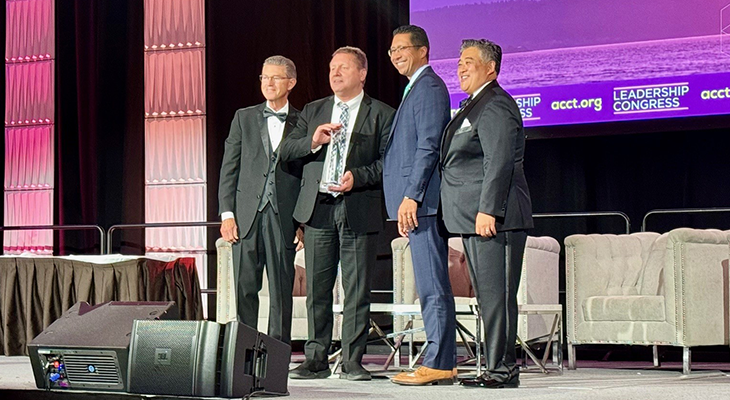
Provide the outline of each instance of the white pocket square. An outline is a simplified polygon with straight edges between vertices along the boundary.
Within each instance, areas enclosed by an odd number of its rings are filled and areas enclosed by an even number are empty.
[[[461,134],[467,132],[471,130],[471,125],[468,119],[465,119],[461,125],[457,130],[455,133],[455,135]]]

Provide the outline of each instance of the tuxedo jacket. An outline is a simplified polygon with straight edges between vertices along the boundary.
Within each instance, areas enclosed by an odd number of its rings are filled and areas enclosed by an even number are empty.
[[[525,140],[522,120],[518,106],[512,97],[493,80],[464,109],[457,113],[446,127],[441,149],[441,168],[442,174],[441,195],[444,222],[448,230],[455,234],[474,234],[476,216],[479,211],[495,217],[497,231],[528,229],[533,227],[531,201],[523,167]]]
[[[395,115],[391,134],[385,151],[383,177],[386,206],[389,218],[396,219],[399,207],[405,195],[421,204],[417,210],[417,216],[437,215],[439,200],[440,174],[438,170],[440,146],[444,129],[450,118],[450,111],[448,90],[442,79],[429,66],[423,70],[412,84],[411,88],[402,101]]]
[[[220,172],[219,193],[219,212],[234,211],[239,231],[239,237],[244,237],[250,230],[262,197],[270,166],[270,160],[274,157],[270,142],[267,122],[262,113],[266,106],[266,102],[257,105],[237,110],[233,119],[228,137],[225,142],[225,150]],[[275,175],[276,201],[281,225],[287,246],[292,248],[297,225],[292,216],[300,188],[302,172],[302,163],[297,160],[284,162],[278,156]],[[289,112],[284,127],[282,143],[296,125],[300,113],[290,105]]]
[[[382,157],[391,126],[394,112],[393,108],[365,94],[355,120],[346,158],[345,171],[351,171],[354,179],[354,186],[352,190],[343,194],[347,212],[347,219],[351,229],[358,233],[375,232],[382,230],[384,221],[382,183]],[[307,223],[312,216],[320,183],[328,145],[324,145],[319,151],[312,153],[311,147],[313,134],[319,125],[331,122],[334,100],[334,95],[307,104],[302,111],[296,127],[282,142],[279,156],[283,161],[302,160],[304,164],[300,192],[294,212],[294,217],[298,222]]]

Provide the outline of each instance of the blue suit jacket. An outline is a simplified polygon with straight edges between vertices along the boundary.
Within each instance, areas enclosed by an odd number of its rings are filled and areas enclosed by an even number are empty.
[[[436,215],[439,203],[440,175],[438,171],[440,145],[444,128],[450,119],[450,111],[448,90],[442,79],[429,67],[423,70],[413,83],[411,89],[400,105],[395,115],[390,136],[385,150],[383,169],[383,184],[387,211],[390,219],[397,219],[397,211],[405,195],[420,203],[417,216]]]

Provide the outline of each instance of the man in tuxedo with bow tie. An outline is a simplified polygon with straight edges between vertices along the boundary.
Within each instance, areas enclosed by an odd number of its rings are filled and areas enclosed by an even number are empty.
[[[470,96],[447,126],[441,148],[442,185],[441,190],[444,223],[451,233],[460,235],[463,241],[471,278],[485,327],[486,372],[475,378],[462,380],[461,385],[468,387],[500,388],[519,386],[519,370],[516,364],[515,348],[518,312],[516,299],[528,229],[533,227],[531,202],[523,167],[525,136],[519,108],[513,98],[499,86],[496,80],[501,68],[502,48],[491,41],[470,39],[462,42],[458,67],[458,77],[461,89]]]
[[[257,105],[237,110],[232,122],[229,135],[225,142],[225,150],[220,173],[219,194],[219,210],[222,220],[220,232],[223,238],[233,244],[234,277],[236,286],[238,321],[257,329],[259,306],[258,294],[262,285],[262,275],[265,267],[269,284],[270,304],[268,332],[269,336],[290,344],[292,316],[292,295],[294,276],[295,237],[299,225],[292,216],[301,183],[302,165],[300,161],[282,161],[280,155],[280,143],[297,124],[299,113],[288,101],[288,95],[296,84],[296,68],[292,61],[282,56],[273,56],[265,59],[260,77],[261,89],[266,101]]]
[[[328,352],[332,339],[333,317],[332,310],[333,302],[332,293],[340,263],[344,294],[342,338],[342,371],[340,378],[352,380],[371,380],[371,375],[361,364],[366,345],[369,326],[370,289],[369,272],[375,263],[377,233],[382,230],[384,222],[382,183],[382,156],[390,129],[394,112],[391,107],[368,96],[363,90],[368,70],[366,54],[356,47],[342,47],[335,51],[330,62],[329,82],[334,95],[307,104],[303,110],[296,128],[282,143],[281,160],[302,160],[304,164],[301,190],[294,213],[295,219],[305,224],[304,235],[306,245],[308,340],[305,345],[306,361],[289,373],[291,379],[321,379],[329,376]]]
[[[448,254],[447,241],[439,228],[438,216],[440,177],[438,169],[439,151],[443,130],[450,117],[449,97],[447,88],[443,81],[428,64],[430,47],[426,32],[418,26],[406,25],[395,30],[389,54],[391,61],[400,74],[409,78],[401,103],[394,117],[392,132],[385,150],[383,177],[386,205],[389,217],[397,221],[400,235],[409,238],[414,273],[428,344],[421,367],[413,372],[402,372],[391,379],[394,383],[406,385],[453,384],[456,347],[455,305],[449,278],[447,258]]]

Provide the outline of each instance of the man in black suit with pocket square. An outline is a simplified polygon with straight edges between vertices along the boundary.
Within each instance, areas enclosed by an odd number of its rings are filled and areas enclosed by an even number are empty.
[[[354,47],[342,47],[335,51],[330,62],[329,82],[334,95],[307,104],[302,111],[297,127],[283,142],[280,157],[285,161],[300,160],[304,162],[301,190],[293,216],[305,226],[304,232],[307,284],[308,340],[305,345],[306,361],[289,373],[291,379],[315,379],[329,377],[328,352],[332,339],[333,317],[332,311],[333,301],[332,292],[336,279],[340,260],[344,293],[342,340],[342,371],[340,378],[352,380],[371,380],[371,374],[361,366],[368,334],[370,297],[369,272],[375,263],[377,233],[383,228],[384,218],[382,184],[382,159],[395,109],[370,97],[363,90],[367,72],[367,59],[363,51]]]
[[[513,98],[499,86],[496,80],[501,66],[502,50],[496,43],[485,40],[463,40],[457,72],[460,86],[469,96],[448,125],[442,142],[441,155],[442,180],[441,193],[444,223],[449,231],[462,237],[472,282],[485,326],[486,372],[475,378],[462,380],[461,384],[466,387],[502,388],[519,386],[519,370],[516,364],[515,348],[518,312],[516,299],[528,229],[533,227],[531,202],[523,167],[525,136],[519,108]]]
[[[282,56],[272,56],[265,60],[259,77],[266,102],[253,106],[237,110],[232,122],[229,135],[225,142],[225,151],[220,172],[219,195],[219,210],[222,219],[221,232],[223,239],[233,243],[233,256],[238,318],[244,324],[256,328],[258,323],[259,301],[258,293],[262,285],[262,275],[265,267],[269,284],[270,304],[268,335],[290,344],[292,316],[292,295],[294,276],[295,237],[298,226],[292,215],[300,187],[302,166],[300,161],[282,161],[280,155],[280,143],[296,125],[300,113],[288,103],[288,96],[296,83],[296,68],[292,61]]]

